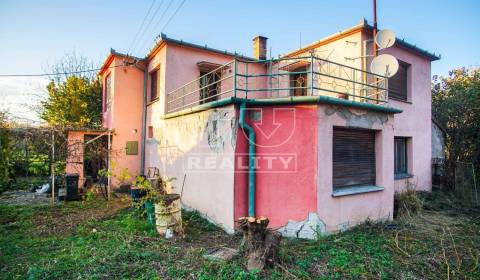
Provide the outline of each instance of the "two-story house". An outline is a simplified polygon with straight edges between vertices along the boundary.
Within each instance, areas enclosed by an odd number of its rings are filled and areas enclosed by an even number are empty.
[[[431,190],[431,118],[430,65],[438,56],[398,39],[394,46],[379,52],[393,54],[399,61],[400,68],[396,75],[388,79],[369,70],[373,28],[363,21],[358,25],[276,58],[267,58],[267,38],[259,36],[253,39],[253,57],[245,57],[238,54],[173,39],[162,35],[145,58],[139,59],[112,51],[100,71],[104,86],[103,125],[112,133],[112,159],[116,164],[115,173],[126,167],[130,172],[140,174],[150,167],[158,168],[162,176],[176,177],[173,186],[175,192],[181,193],[183,206],[197,210],[229,232],[233,232],[236,220],[243,216],[267,216],[272,228],[277,228],[286,235],[311,238],[318,232],[329,232],[343,229],[367,220],[392,219],[394,193],[405,189],[409,181],[419,190]],[[81,132],[75,131],[71,138],[81,139]]]

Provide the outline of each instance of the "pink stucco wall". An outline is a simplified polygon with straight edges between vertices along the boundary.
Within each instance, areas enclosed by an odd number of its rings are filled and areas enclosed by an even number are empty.
[[[69,131],[67,136],[68,150],[66,165],[66,173],[75,173],[79,174],[79,187],[81,187],[84,181],[83,155],[84,151],[83,142],[84,144],[84,132],[73,131]]]
[[[269,217],[271,227],[275,228],[283,226],[290,220],[305,220],[310,212],[316,212],[317,148],[317,129],[316,106],[275,106],[273,107],[255,107],[248,110],[255,118],[248,118],[247,122],[254,128],[256,135],[256,143],[255,147],[258,165],[256,171],[256,215]],[[239,128],[236,147],[235,186],[235,220],[243,216],[247,216],[248,196],[248,170],[245,166],[248,158],[248,144],[247,135]]]
[[[317,192],[318,198],[317,209],[320,219],[325,223],[327,231],[334,231],[344,229],[366,220],[388,219],[393,217],[393,195],[394,191],[393,180],[393,115],[389,115],[342,107],[335,107],[323,105],[318,108],[318,169]],[[383,191],[337,197],[333,197],[332,173],[333,126],[369,129],[376,131],[375,143],[376,165],[376,186],[383,187]],[[364,121],[357,116],[362,116],[369,121]]]
[[[112,172],[117,176],[123,169],[127,169],[131,176],[135,176],[140,174],[140,149],[142,124],[143,92],[143,72],[133,66],[123,66],[107,69],[102,76],[103,81],[110,74],[112,77],[112,103],[111,110],[104,112],[104,127],[113,131],[111,157],[112,166],[113,166]],[[127,141],[138,141],[139,150],[137,155],[126,155],[125,149]],[[118,66],[123,64],[123,58],[119,57],[115,57],[110,66]],[[118,182],[115,176],[113,176],[113,185],[115,186]]]
[[[398,101],[391,98],[390,105],[403,110],[402,114],[396,114],[394,124],[394,136],[409,137],[407,154],[408,160],[408,171],[414,177],[407,179],[395,180],[395,191],[401,191],[405,189],[408,180],[415,185],[417,190],[431,191],[431,159],[432,155],[431,138],[431,92],[430,88],[431,74],[431,64],[429,60],[418,55],[413,54],[401,48],[396,47],[385,50],[385,52],[393,55],[400,60],[410,64],[408,72],[408,102]]]

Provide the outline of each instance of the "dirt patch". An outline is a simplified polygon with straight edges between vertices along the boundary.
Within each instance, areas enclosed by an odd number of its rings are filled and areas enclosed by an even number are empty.
[[[127,200],[123,199],[115,199],[111,201],[103,203],[99,206],[97,203],[90,205],[85,202],[85,207],[81,208],[56,207],[49,209],[42,213],[38,213],[33,220],[35,228],[35,232],[41,235],[64,234],[73,232],[77,226],[90,220],[103,220],[115,215],[120,211],[129,207],[131,203]],[[83,202],[74,202],[78,204]]]
[[[0,198],[0,203],[10,205],[48,205],[51,201],[51,194],[41,194],[33,192],[25,191],[10,191],[2,194]],[[62,203],[64,202],[59,202]]]

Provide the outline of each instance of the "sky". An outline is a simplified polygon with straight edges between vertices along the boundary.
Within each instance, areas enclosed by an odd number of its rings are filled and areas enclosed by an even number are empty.
[[[142,58],[153,45],[155,37],[163,31],[170,37],[219,49],[239,52],[245,55],[252,55],[252,38],[258,35],[266,36],[273,55],[284,53],[339,31],[357,24],[363,17],[372,22],[372,0],[289,0],[241,0],[186,0],[181,7],[182,0],[155,0],[150,15],[157,11],[155,18],[146,20],[145,25],[150,24],[139,33],[139,28],[153,0],[122,1],[118,0],[84,0],[80,1],[40,0],[35,1],[1,0],[0,5],[0,74],[33,74],[49,72],[47,67],[67,53],[74,51],[100,64],[106,57],[111,48],[121,52],[129,52]],[[460,66],[475,67],[480,66],[480,0],[377,0],[378,29],[388,28],[394,30],[398,37],[429,51],[441,54],[441,60],[432,63],[432,75],[447,75],[449,70]],[[0,109],[8,109],[14,117],[37,120],[37,116],[32,109],[46,95],[45,86],[49,81],[44,78],[0,78]]]

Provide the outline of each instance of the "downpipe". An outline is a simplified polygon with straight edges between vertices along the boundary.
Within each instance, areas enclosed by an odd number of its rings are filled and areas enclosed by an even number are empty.
[[[239,124],[242,129],[248,134],[249,149],[248,156],[249,157],[248,164],[248,217],[255,217],[255,157],[255,133],[253,128],[245,122],[246,101],[240,104]]]

